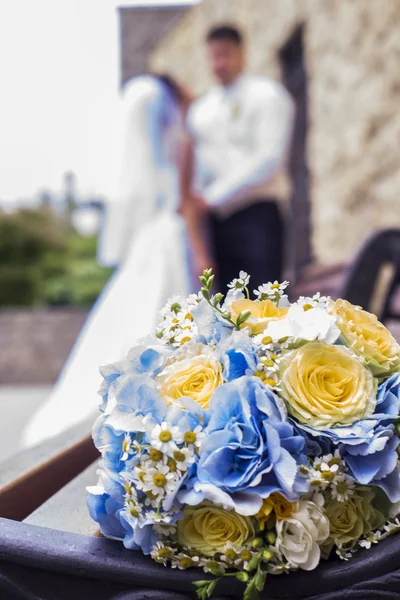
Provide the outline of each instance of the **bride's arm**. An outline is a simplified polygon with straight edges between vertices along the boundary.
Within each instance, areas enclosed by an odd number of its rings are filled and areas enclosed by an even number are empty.
[[[185,220],[188,233],[193,254],[194,267],[198,275],[201,275],[204,269],[209,268],[213,266],[213,261],[211,249],[207,243],[206,238],[206,215],[199,205],[197,198],[193,196],[192,191],[193,163],[193,146],[189,136],[185,136],[182,146],[182,150],[180,176],[181,198],[181,206],[180,211]]]

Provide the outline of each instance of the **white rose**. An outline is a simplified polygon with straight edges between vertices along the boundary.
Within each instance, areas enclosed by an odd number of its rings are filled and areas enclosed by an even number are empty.
[[[266,333],[271,336],[274,341],[286,337],[309,341],[319,340],[332,344],[338,339],[340,332],[336,324],[335,317],[328,313],[326,309],[317,306],[308,310],[297,304],[292,304],[285,318],[278,321],[273,321],[268,324]]]
[[[318,564],[320,560],[320,544],[328,538],[329,534],[329,521],[320,508],[314,502],[301,500],[298,511],[289,518],[284,520],[278,520],[276,524],[277,530],[277,549],[288,561],[292,566],[307,570],[313,570]]]

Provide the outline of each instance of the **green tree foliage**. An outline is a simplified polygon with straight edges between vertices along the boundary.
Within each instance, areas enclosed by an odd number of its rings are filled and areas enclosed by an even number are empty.
[[[35,306],[58,305],[90,306],[95,301],[111,274],[111,270],[103,268],[96,263],[97,237],[81,237],[70,228],[48,208],[40,209],[23,209],[10,213],[0,212],[0,306]]]

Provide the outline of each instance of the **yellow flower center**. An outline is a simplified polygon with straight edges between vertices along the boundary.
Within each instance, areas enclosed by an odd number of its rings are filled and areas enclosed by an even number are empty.
[[[303,310],[306,311],[307,311],[314,308],[314,306],[313,305],[309,303],[305,303],[303,306]]]
[[[263,364],[267,367],[273,367],[274,365],[274,364],[273,360],[264,358],[265,359],[262,359]]]
[[[139,513],[137,509],[136,508],[132,506],[129,511],[131,516],[135,517],[133,518],[137,518],[139,517]]]
[[[190,341],[191,341],[191,337],[190,336],[186,336],[181,339],[180,344],[182,345]]]
[[[188,444],[193,444],[195,443],[197,438],[196,434],[192,431],[189,431],[184,434],[184,441]]]
[[[171,552],[169,549],[164,547],[165,548],[161,548],[158,552],[158,555],[162,558],[168,558],[171,556]]]
[[[185,454],[181,451],[178,450],[173,453],[174,458],[177,462],[181,462],[185,460]]]
[[[165,443],[169,442],[172,438],[172,436],[171,432],[167,430],[164,430],[160,432],[159,436],[159,440],[164,443]]]
[[[172,472],[176,472],[177,468],[177,465],[176,460],[172,459],[174,458],[169,458],[167,462],[167,465],[170,471]]]
[[[265,382],[266,378],[266,375],[264,371],[256,371],[254,374],[255,376],[259,378],[263,381]]]
[[[278,289],[280,288],[280,284],[278,283],[274,283],[269,287],[272,289]]]
[[[153,476],[153,483],[158,487],[164,487],[167,481],[166,476],[160,473],[157,473],[157,474]]]
[[[271,336],[264,336],[261,341],[262,341],[262,344],[267,345],[271,344],[272,342],[273,341]]]
[[[180,566],[184,569],[190,568],[193,564],[193,560],[188,557],[184,557],[180,559]]]
[[[160,451],[156,449],[152,448],[149,452],[149,455],[152,461],[157,462],[161,461],[163,457],[163,453]]]
[[[250,560],[252,556],[250,551],[246,549],[241,552],[241,559],[244,561],[248,561]]]
[[[276,385],[276,381],[274,379],[270,378],[266,378],[264,381],[265,384],[271,386],[271,387],[275,387]]]
[[[230,561],[234,561],[237,557],[237,555],[235,551],[233,549],[229,548],[228,548],[225,553],[226,558]]]
[[[347,492],[349,488],[348,484],[344,481],[339,481],[336,485],[336,489],[339,494],[344,494]]]

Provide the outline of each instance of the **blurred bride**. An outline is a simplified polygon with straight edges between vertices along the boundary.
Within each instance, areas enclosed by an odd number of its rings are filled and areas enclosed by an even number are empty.
[[[93,416],[98,404],[97,390],[101,382],[98,366],[121,359],[137,339],[149,333],[157,324],[159,311],[169,297],[175,294],[186,295],[192,291],[196,275],[211,263],[198,225],[200,220],[187,192],[190,186],[188,170],[185,165],[186,141],[183,124],[189,101],[188,94],[168,76],[142,76],[129,81],[123,91],[116,161],[117,167],[111,200],[106,208],[104,225],[99,250],[99,261],[105,265],[118,265],[119,269],[104,290],[92,311],[50,396],[33,416],[23,433],[23,443],[30,446],[55,435]]]

